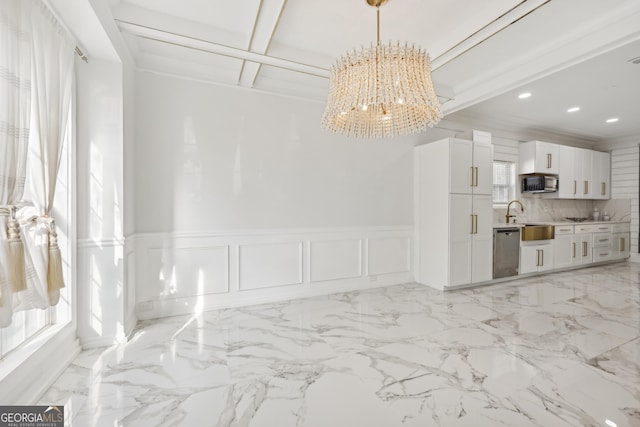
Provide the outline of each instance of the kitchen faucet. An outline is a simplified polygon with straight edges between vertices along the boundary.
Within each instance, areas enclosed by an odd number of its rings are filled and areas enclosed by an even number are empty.
[[[511,201],[510,201],[507,208],[506,219],[506,223],[509,223],[509,219],[511,218],[516,218],[515,217],[515,215],[510,215],[510,207],[512,203],[517,203],[521,206],[520,207],[521,212],[524,212],[524,208],[522,202],[516,199]],[[515,219],[514,219],[514,223],[515,221]]]

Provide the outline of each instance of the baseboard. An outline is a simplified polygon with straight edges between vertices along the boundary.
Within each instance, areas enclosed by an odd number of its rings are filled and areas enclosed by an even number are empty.
[[[82,350],[87,350],[91,349],[108,347],[125,343],[127,341],[127,337],[124,335],[119,336],[112,336],[96,337],[85,339],[81,339],[80,343]]]
[[[207,311],[286,301],[290,300],[315,297],[332,294],[370,289],[413,282],[413,276],[411,272],[392,274],[379,277],[374,281],[364,278],[360,280],[340,280],[325,284],[299,285],[293,288],[285,288],[263,292],[252,291],[243,293],[203,295],[181,298],[150,301],[144,305],[150,310],[138,311],[137,315],[138,319],[142,320],[191,314]]]

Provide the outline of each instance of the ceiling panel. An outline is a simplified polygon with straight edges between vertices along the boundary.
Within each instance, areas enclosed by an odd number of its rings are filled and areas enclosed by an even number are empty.
[[[498,121],[528,130],[550,130],[597,140],[608,140],[640,135],[640,122],[637,118],[637,113],[640,109],[640,64],[635,64],[630,60],[640,57],[640,41],[635,41],[619,48],[517,88],[461,111],[457,117],[467,117],[494,122]],[[518,94],[529,91],[533,96],[526,99],[519,99]],[[607,118],[620,118],[616,123],[606,123]],[[566,111],[572,107],[580,107],[579,111],[571,113]]]
[[[242,60],[192,49],[186,49],[182,47],[139,37],[129,36],[135,39],[137,52],[136,57],[136,64],[143,69],[208,81],[216,82],[233,85],[237,84],[242,64]],[[133,43],[130,39],[129,43]]]
[[[295,72],[288,70],[270,66],[262,65],[259,73],[253,86],[257,89],[310,99],[325,102],[328,91],[328,79],[307,74]]]
[[[184,0],[180,1],[172,0],[123,0],[120,4],[126,4],[202,24],[231,32],[250,32],[261,0],[224,1],[220,0]]]
[[[365,0],[328,0],[320,2],[312,0],[297,0],[288,2],[277,28],[269,52],[274,55],[327,68],[341,55],[362,45],[368,45],[376,40],[376,9],[368,5]],[[470,2],[466,0],[440,0],[427,2],[420,0],[397,0],[389,2],[381,7],[381,40],[407,41],[428,50],[434,58],[521,2],[517,0],[488,0],[480,2]]]

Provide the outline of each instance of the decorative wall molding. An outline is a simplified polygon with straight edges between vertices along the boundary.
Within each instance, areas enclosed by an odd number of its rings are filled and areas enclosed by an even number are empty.
[[[405,283],[413,280],[411,265],[412,227],[356,227],[297,230],[241,230],[195,233],[159,233],[137,234],[131,237],[135,244],[136,315],[139,320],[298,298]]]
[[[110,247],[125,246],[125,238],[112,238],[110,239],[102,239],[98,240],[92,239],[78,239],[77,244],[77,248]]]

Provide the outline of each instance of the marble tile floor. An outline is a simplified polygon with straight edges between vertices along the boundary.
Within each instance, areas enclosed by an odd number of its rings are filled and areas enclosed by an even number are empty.
[[[625,262],[500,283],[495,285],[444,293],[416,284],[410,284],[142,322],[128,344],[83,352],[45,395],[39,404],[64,404],[74,426],[250,426],[254,427],[535,426],[640,426],[640,264]]]

